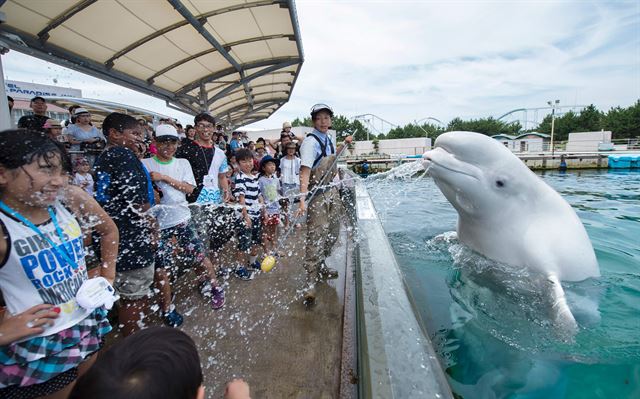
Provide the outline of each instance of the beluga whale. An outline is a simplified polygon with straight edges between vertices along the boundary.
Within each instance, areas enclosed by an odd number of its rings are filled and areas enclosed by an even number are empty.
[[[437,186],[458,213],[457,234],[460,242],[488,259],[507,265],[529,270],[544,281],[543,286],[549,296],[549,316],[552,323],[563,332],[574,335],[579,327],[569,307],[560,281],[579,281],[600,276],[599,266],[590,240],[584,227],[574,210],[559,194],[534,173],[517,157],[497,140],[482,134],[463,131],[442,133],[436,140],[433,149],[424,153],[422,162]]]

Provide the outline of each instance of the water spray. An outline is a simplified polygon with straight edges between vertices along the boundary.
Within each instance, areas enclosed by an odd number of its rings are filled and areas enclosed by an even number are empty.
[[[320,190],[334,185],[328,183],[331,172],[335,168],[340,157],[347,146],[345,143],[336,154],[335,158],[329,168],[325,171],[317,185],[313,187],[314,188],[307,193],[298,194],[301,196],[307,196],[306,201],[310,204],[318,193],[323,191]],[[276,264],[276,259],[274,256],[270,255],[264,258],[261,264],[261,270],[267,272],[271,270]],[[293,229],[296,223],[291,223],[286,231],[279,239],[275,247],[274,252],[277,253],[281,249],[282,245],[286,240]]]

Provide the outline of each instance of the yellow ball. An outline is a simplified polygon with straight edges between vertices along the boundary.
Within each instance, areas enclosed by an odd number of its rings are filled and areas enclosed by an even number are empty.
[[[264,272],[269,272],[275,266],[276,262],[276,260],[274,256],[266,256],[263,260],[261,264],[261,270]]]

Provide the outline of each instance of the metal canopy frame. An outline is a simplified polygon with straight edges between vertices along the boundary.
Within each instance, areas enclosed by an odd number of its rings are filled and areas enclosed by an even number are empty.
[[[78,54],[82,52],[65,43],[56,43],[53,33],[58,29],[70,29],[75,19],[92,12],[92,6],[102,3],[101,5],[120,4],[123,7],[136,0],[121,0],[118,3],[109,3],[110,0],[77,0],[71,7],[61,9],[57,15],[48,17],[47,24],[36,32],[28,30],[33,27],[12,24],[12,12],[30,13],[34,5],[25,0],[0,0],[0,11],[6,11],[6,23],[0,23],[0,37],[10,48],[165,100],[168,107],[191,114],[208,111],[222,120],[232,128],[268,117],[290,99],[304,59],[301,40],[294,0],[260,0],[235,3],[215,10],[215,3],[195,0],[165,0],[179,16],[167,16],[171,23],[164,27],[157,27],[155,31],[142,37],[132,37],[132,42],[122,48],[116,49],[103,62]],[[194,29],[185,33],[196,37],[198,36],[212,47],[189,53],[177,61],[176,58],[143,77],[118,70],[118,60],[162,36],[188,26]],[[253,29],[260,34],[253,37],[239,37],[225,42],[212,34],[221,35],[208,20],[216,16],[217,18],[239,18],[246,14],[233,13],[250,11],[256,25]],[[166,87],[167,78],[173,84],[178,82],[167,75],[192,61],[213,72],[185,84],[174,90]],[[277,9],[287,9],[291,25],[276,33],[272,27],[264,32],[252,10],[260,8],[262,13],[270,12],[282,19],[284,14],[277,12]],[[242,46],[264,42],[273,57],[243,61],[231,52]],[[214,70],[199,59],[217,52],[229,66]],[[269,43],[270,41],[295,41],[295,57],[293,47],[285,47],[290,55],[278,55]],[[290,74],[293,78],[251,86],[252,80],[269,75]],[[224,110],[224,103],[239,102],[238,94],[243,93],[243,105]],[[261,87],[260,96],[271,95],[270,99],[256,101],[253,88]],[[234,100],[222,103],[219,101],[233,94]],[[231,114],[239,110],[246,109],[246,111],[237,115]],[[150,68],[134,60],[140,68]],[[48,3],[49,9],[57,3]],[[196,12],[198,3],[202,11]],[[158,85],[165,81],[165,88]],[[44,14],[36,15],[42,19]],[[289,89],[283,90],[283,84]],[[264,89],[273,86],[273,90]]]
[[[56,96],[45,96],[45,98],[48,102],[66,109],[70,105],[78,105],[89,110],[92,113],[100,114],[104,118],[109,113],[118,111],[123,112],[129,115],[152,117],[155,120],[159,120],[163,118],[170,118],[169,116],[152,111],[137,107],[103,100],[87,98]]]

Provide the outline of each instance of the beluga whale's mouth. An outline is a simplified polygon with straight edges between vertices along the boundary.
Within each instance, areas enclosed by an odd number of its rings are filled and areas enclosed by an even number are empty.
[[[425,168],[430,175],[438,174],[438,169],[440,168],[445,170],[445,171],[468,176],[476,180],[479,178],[469,171],[464,169],[469,169],[470,165],[456,159],[455,155],[449,152],[445,149],[441,147],[437,147],[432,150],[425,152],[423,155],[422,161]]]

